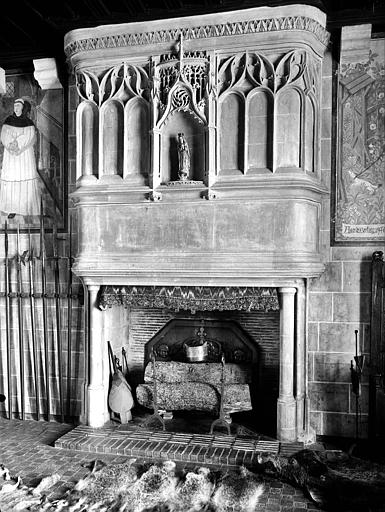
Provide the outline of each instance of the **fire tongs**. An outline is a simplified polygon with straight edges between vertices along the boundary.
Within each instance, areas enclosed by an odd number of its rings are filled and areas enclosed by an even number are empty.
[[[220,405],[219,418],[218,418],[212,422],[210,430],[210,434],[213,434],[214,428],[219,425],[224,426],[227,430],[229,436],[231,432],[230,430],[230,426],[228,422],[225,418],[224,410],[225,392],[225,360],[224,353],[222,353],[221,360],[221,384]]]
[[[159,413],[158,402],[157,377],[156,368],[156,363],[155,356],[153,351],[151,351],[150,358],[152,364],[153,376],[153,406],[154,410],[153,414],[146,419],[142,424],[141,427],[146,427],[155,420],[158,420],[162,425],[163,432],[165,429],[165,422],[163,418]]]

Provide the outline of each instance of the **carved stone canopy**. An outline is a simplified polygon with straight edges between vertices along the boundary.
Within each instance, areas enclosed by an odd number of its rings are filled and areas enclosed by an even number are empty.
[[[103,286],[99,298],[99,308],[104,309],[114,306],[156,308],[164,308],[177,311],[182,310],[190,310],[193,314],[197,311],[230,310],[262,310],[266,311],[279,309],[277,292],[275,288],[231,287],[165,286]]]
[[[324,196],[328,193],[323,175],[321,133],[323,57],[328,39],[325,14],[316,8],[304,5],[291,5],[278,8],[258,8],[177,19],[97,27],[70,32],[66,37],[65,46],[80,98],[76,114],[76,161],[77,189],[71,195],[78,219],[78,250],[73,269],[86,285],[169,286],[284,286],[281,281],[317,277],[324,269],[321,234]],[[181,181],[178,142],[179,133],[184,134],[189,151],[187,176]],[[173,300],[170,307],[180,308],[181,299]]]

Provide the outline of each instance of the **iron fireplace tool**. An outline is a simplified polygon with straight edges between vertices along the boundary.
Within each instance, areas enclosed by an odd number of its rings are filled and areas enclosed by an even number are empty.
[[[224,426],[227,430],[229,436],[231,434],[230,427],[228,421],[226,421],[224,412],[225,390],[225,360],[224,353],[222,353],[221,360],[221,384],[220,405],[219,418],[218,418],[212,422],[210,430],[210,434],[213,434],[214,428],[218,426]]]
[[[365,356],[358,353],[358,330],[355,330],[355,354],[354,359],[355,365],[353,365],[353,361],[351,361],[351,376],[352,390],[355,395],[356,408],[355,415],[355,441],[356,441],[350,449],[351,454],[358,443],[359,437],[359,429],[360,409],[361,381]]]
[[[154,410],[153,414],[144,421],[141,425],[141,427],[146,427],[155,420],[158,420],[162,425],[163,431],[165,431],[165,422],[163,418],[159,413],[158,404],[157,379],[155,353],[151,350],[150,359],[152,364],[153,376],[153,383],[154,381],[153,390],[153,406]]]

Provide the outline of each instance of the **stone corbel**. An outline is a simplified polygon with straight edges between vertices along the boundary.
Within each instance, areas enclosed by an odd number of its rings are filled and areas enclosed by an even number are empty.
[[[149,200],[155,202],[161,201],[162,199],[162,193],[160,192],[155,191],[151,191],[148,195]]]
[[[368,62],[369,58],[371,31],[372,27],[371,24],[361,24],[363,25],[347,26],[342,27],[341,38],[340,65],[349,65]]]
[[[217,199],[217,193],[211,190],[209,190],[203,194],[203,198],[207,200],[213,200]]]
[[[42,90],[53,89],[61,89],[63,88],[58,76],[58,71],[56,61],[54,58],[44,58],[42,59],[37,59],[33,60],[34,68],[35,68],[34,75]]]

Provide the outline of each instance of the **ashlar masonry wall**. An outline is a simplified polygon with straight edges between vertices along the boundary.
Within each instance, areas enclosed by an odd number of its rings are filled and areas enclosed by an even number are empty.
[[[331,238],[330,224],[333,193],[324,203],[322,223],[323,252],[326,269],[320,278],[314,279],[309,282],[307,326],[308,346],[308,394],[310,401],[310,423],[317,435],[354,437],[356,433],[356,396],[352,389],[350,368],[355,352],[355,330],[358,330],[358,348],[366,357],[362,378],[362,391],[358,401],[358,435],[366,438],[368,426],[368,388],[370,339],[371,259],[373,251],[385,249],[385,240],[379,240],[377,244],[349,243],[344,246],[333,245]],[[336,140],[332,140],[332,121],[337,112],[332,110],[333,60],[330,52],[324,59],[322,90],[321,171],[323,181],[332,193],[332,156],[336,149]]]

